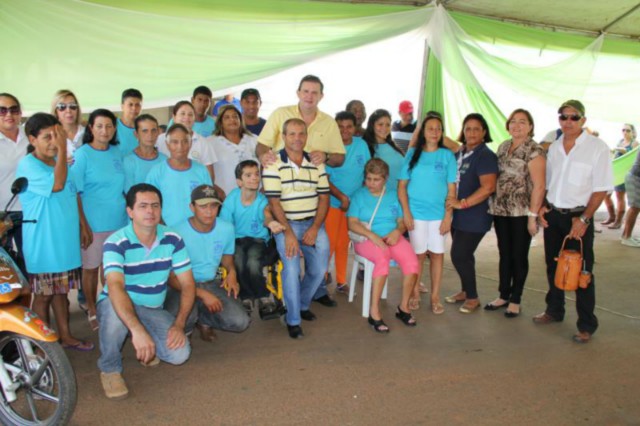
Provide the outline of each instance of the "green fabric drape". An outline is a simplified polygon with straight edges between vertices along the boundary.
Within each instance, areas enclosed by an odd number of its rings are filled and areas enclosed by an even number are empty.
[[[425,90],[423,99],[422,112],[423,117],[418,118],[421,120],[428,111],[436,111],[444,115],[445,103],[443,94],[442,73],[442,65],[438,59],[430,49],[428,55],[428,60],[426,73]]]
[[[635,161],[638,154],[638,149],[640,148],[636,148],[629,152],[624,155],[613,160],[614,184],[617,185],[623,184],[625,179],[626,174],[628,173]]]

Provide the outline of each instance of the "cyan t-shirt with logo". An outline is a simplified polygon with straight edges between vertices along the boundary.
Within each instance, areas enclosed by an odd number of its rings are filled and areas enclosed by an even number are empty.
[[[74,152],[75,163],[70,168],[77,190],[81,197],[84,214],[93,232],[103,232],[114,231],[121,228],[127,224],[126,206],[124,194],[125,178],[122,155],[118,146],[111,145],[105,150],[97,150],[87,143]]]
[[[264,225],[265,216],[264,215],[264,208],[268,205],[268,201],[264,194],[258,192],[254,201],[248,206],[243,205],[241,199],[241,188],[235,188],[226,197],[221,210],[219,217],[228,222],[233,224],[235,228],[235,238],[239,238],[250,237],[262,239],[266,241],[269,239],[269,233],[267,229]]]
[[[218,217],[215,222],[214,227],[210,232],[201,232],[194,229],[189,220],[185,220],[174,227],[175,231],[183,238],[189,256],[195,282],[201,282],[210,281],[214,279],[220,262],[223,255],[233,255],[235,251],[235,235],[234,226],[230,223]]]
[[[372,224],[371,230],[380,237],[384,237],[397,227],[397,220],[403,217],[402,209],[396,191],[387,187]],[[347,217],[357,217],[362,223],[367,224],[371,218],[378,202],[379,196],[372,195],[366,187],[362,187],[355,192],[352,196],[350,206],[347,213]]]
[[[202,184],[213,185],[210,175],[206,167],[196,161],[190,160],[191,166],[185,170],[176,170],[169,165],[169,159],[153,167],[149,172],[146,179],[146,183],[153,185],[160,190],[163,199],[162,212],[162,218],[167,226],[172,227],[192,216],[192,213],[189,206],[191,202],[191,191]]]
[[[354,137],[350,145],[345,145],[346,154],[344,162],[342,166],[338,167],[325,166],[328,175],[331,183],[339,189],[343,193],[350,198],[354,192],[362,186],[364,181],[364,167],[366,163],[370,158],[370,153],[365,141],[359,137]],[[339,208],[341,203],[333,194],[330,198],[330,206],[334,208]]]
[[[445,203],[448,192],[448,184],[456,182],[457,164],[453,153],[444,147],[432,152],[422,152],[413,169],[409,171],[409,164],[416,148],[410,148],[407,153],[404,164],[399,175],[399,180],[408,180],[407,189],[410,209],[414,219],[427,221],[443,219],[445,214]]]

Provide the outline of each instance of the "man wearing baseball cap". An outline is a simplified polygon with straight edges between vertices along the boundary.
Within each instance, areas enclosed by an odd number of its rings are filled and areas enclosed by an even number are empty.
[[[392,137],[395,143],[405,152],[406,152],[413,133],[416,128],[416,123],[413,116],[414,108],[411,102],[407,100],[405,100],[399,103],[399,112],[400,120],[394,122],[392,126]]]
[[[267,121],[263,118],[258,116],[261,105],[261,97],[259,91],[254,88],[248,88],[243,91],[241,95],[240,103],[242,107],[242,117],[246,127],[251,132],[256,135],[259,135]]]
[[[594,261],[593,243],[594,239],[593,217],[608,191],[613,190],[613,175],[608,146],[605,142],[583,130],[586,120],[584,104],[577,100],[568,100],[562,104],[558,110],[559,123],[563,134],[551,144],[547,157],[546,175],[547,189],[546,201],[539,211],[539,222],[544,228],[545,256],[549,289],[546,296],[546,310],[532,318],[535,324],[546,324],[563,321],[565,313],[565,300],[564,291],[555,287],[554,282],[557,264],[556,259],[566,237],[569,237],[566,248],[580,250],[581,238],[585,270],[592,274]],[[594,313],[595,305],[595,277],[592,276],[590,284],[585,288],[577,288],[576,293],[577,326],[578,332],[572,337],[575,343],[588,343],[598,327],[598,320]]]
[[[242,332],[248,328],[250,320],[244,308],[237,298],[239,290],[233,256],[235,249],[235,233],[233,225],[217,217],[221,201],[212,185],[201,185],[192,190],[190,208],[194,216],[173,227],[183,239],[190,258],[196,287],[196,301],[185,327],[186,332],[191,331],[195,325],[198,329],[203,340],[211,342],[215,337],[214,329],[235,332]],[[179,307],[182,295],[178,291],[171,278],[169,282],[172,288],[168,293],[165,308],[171,313]],[[216,277],[218,268],[221,264],[227,270],[227,276],[223,281]]]

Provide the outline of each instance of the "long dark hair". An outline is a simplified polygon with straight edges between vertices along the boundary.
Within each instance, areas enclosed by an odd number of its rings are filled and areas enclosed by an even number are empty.
[[[382,109],[377,109],[370,115],[368,120],[366,129],[362,137],[365,141],[369,149],[370,155],[373,158],[376,152],[378,144],[376,140],[374,127],[376,122],[380,119],[386,117],[391,121],[391,117],[390,113],[386,110]],[[405,156],[401,149],[397,146],[391,137],[391,132],[387,137],[385,141],[388,144],[396,151],[403,156]]]
[[[83,136],[82,143],[87,144],[93,142],[94,136],[92,132],[92,128],[95,124],[95,120],[99,117],[105,117],[111,120],[114,127],[114,134],[112,138],[109,142],[109,145],[117,145],[119,142],[117,138],[117,120],[115,115],[110,111],[106,109],[96,109],[90,114],[85,132]]]
[[[441,123],[442,131],[439,141],[438,139],[438,147],[441,148],[444,146],[444,124],[440,114],[436,113],[430,110],[427,114],[420,127],[417,142],[415,148],[409,163],[409,170],[412,170],[419,160],[421,154],[426,143],[426,139],[424,135],[424,131],[426,124],[429,120],[437,120]]]

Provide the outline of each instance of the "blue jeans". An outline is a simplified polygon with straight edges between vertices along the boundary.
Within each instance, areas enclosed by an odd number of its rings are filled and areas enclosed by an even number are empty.
[[[282,281],[284,301],[287,309],[286,319],[287,325],[299,325],[301,321],[300,311],[309,309],[312,298],[318,289],[324,282],[324,275],[327,270],[330,250],[328,237],[323,224],[319,230],[314,247],[302,244],[303,233],[312,225],[313,219],[305,221],[289,221],[289,225],[296,236],[304,256],[305,266],[304,276],[301,280],[300,254],[296,254],[292,259],[286,257],[284,232],[275,235],[277,249],[283,263]]]
[[[109,298],[105,298],[97,304],[97,317],[100,325],[99,332],[100,349],[101,353],[98,363],[99,370],[105,373],[122,372],[122,360],[121,349],[129,333],[128,329],[120,319],[116,313]],[[191,352],[190,344],[188,339],[183,347],[171,350],[167,348],[166,342],[168,329],[174,324],[175,317],[165,310],[160,308],[150,308],[134,305],[135,312],[138,318],[155,343],[156,349],[156,356],[161,360],[169,364],[178,365],[182,364],[188,360]]]
[[[200,299],[196,298],[193,309],[188,318],[185,327],[185,332],[191,332],[197,323],[220,330],[239,333],[244,331],[250,326],[250,318],[246,311],[239,300],[227,295],[227,291],[220,287],[220,280],[214,280],[210,281],[196,283],[196,287],[203,289],[211,293],[221,300],[223,306],[223,310],[219,312],[213,313],[209,311]],[[169,312],[173,315],[177,315],[180,305],[180,292],[172,288],[168,288],[167,296],[164,307]]]

